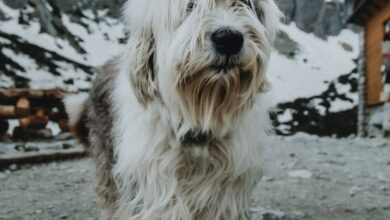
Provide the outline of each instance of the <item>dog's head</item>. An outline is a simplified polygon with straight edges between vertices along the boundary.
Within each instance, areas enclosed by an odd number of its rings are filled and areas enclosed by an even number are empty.
[[[146,107],[152,103],[156,103],[167,110],[171,122],[179,135],[184,137],[193,133],[201,133],[203,137],[211,133],[225,136],[245,112],[251,107],[257,94],[264,92],[268,86],[265,73],[271,49],[272,43],[276,33],[281,14],[273,0],[129,0],[126,7],[125,15],[128,20],[130,36],[128,44],[130,55],[130,77],[139,101]]]

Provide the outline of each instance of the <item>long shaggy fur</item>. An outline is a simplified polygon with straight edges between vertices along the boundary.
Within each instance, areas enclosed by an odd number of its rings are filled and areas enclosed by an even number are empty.
[[[97,76],[88,100],[84,102],[71,119],[74,126],[83,119],[88,130],[88,144],[94,149],[98,178],[97,191],[104,219],[135,220],[215,220],[250,219],[249,212],[251,193],[261,177],[261,149],[265,144],[270,123],[268,114],[269,104],[266,92],[268,87],[266,71],[272,43],[276,33],[280,17],[280,13],[273,0],[129,0],[124,11],[130,36],[123,55],[105,65]],[[210,40],[212,32],[225,27],[244,33],[244,46],[238,55],[229,57],[218,55]]]

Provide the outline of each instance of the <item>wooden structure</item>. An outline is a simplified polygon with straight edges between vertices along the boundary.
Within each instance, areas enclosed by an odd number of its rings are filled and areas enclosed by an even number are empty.
[[[354,14],[350,17],[349,21],[355,24],[362,26],[364,29],[365,34],[364,38],[365,44],[364,43],[366,74],[366,104],[369,106],[381,104],[384,102],[380,99],[380,95],[383,89],[383,85],[381,76],[382,56],[381,50],[383,39],[385,32],[385,22],[390,19],[390,0],[357,0],[355,4]]]
[[[45,129],[49,121],[57,122],[62,131],[67,131],[67,125],[66,121],[67,119],[64,106],[61,99],[64,97],[64,92],[55,89],[51,90],[17,89],[4,89],[0,91],[0,124],[2,128],[0,131],[0,136],[6,133],[8,129],[8,119],[17,119],[19,122],[19,127],[16,127],[13,133],[16,139],[23,138],[24,134],[30,134],[30,135],[37,131]]]
[[[68,127],[67,118],[64,105],[62,101],[65,95],[63,91],[55,89],[51,90],[19,89],[0,89],[0,141],[6,134],[9,129],[8,119],[18,120],[19,126],[15,127],[13,131],[13,140],[24,140],[48,138],[45,134],[49,133],[52,138],[52,132],[47,127],[49,121],[57,123],[62,131],[68,131]],[[48,162],[87,156],[90,152],[84,148],[79,148],[65,149],[52,150],[48,149],[35,152],[27,152],[7,154],[0,154],[0,170],[4,169],[13,164],[18,165]]]
[[[361,38],[362,42],[361,48],[362,52],[360,65],[361,75],[361,82],[365,82],[361,86],[361,96],[360,100],[362,107],[359,107],[359,114],[361,117],[360,121],[362,121],[360,130],[367,130],[370,125],[370,117],[374,117],[374,111],[387,113],[383,106],[388,101],[384,92],[385,84],[383,77],[383,66],[384,62],[383,45],[387,27],[390,21],[390,0],[356,0],[353,13],[348,21],[362,27],[363,31]]]

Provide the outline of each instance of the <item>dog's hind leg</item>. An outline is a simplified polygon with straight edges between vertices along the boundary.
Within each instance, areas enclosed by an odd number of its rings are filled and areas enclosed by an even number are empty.
[[[96,148],[98,149],[94,149],[95,162],[96,166],[96,175],[97,179],[96,186],[96,192],[99,206],[102,208],[101,216],[100,219],[105,220],[109,220],[114,219],[113,216],[116,210],[117,194],[117,189],[111,172],[114,161],[113,162],[112,152],[107,152],[101,147]],[[94,135],[95,134],[91,134],[92,140]],[[97,143],[95,143],[94,146],[95,148]]]

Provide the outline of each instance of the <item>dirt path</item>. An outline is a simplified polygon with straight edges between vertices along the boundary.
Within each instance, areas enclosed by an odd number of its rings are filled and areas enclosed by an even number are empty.
[[[255,204],[253,211],[257,213],[255,219],[275,220],[288,219],[339,220],[390,220],[390,141],[381,139],[362,140],[358,139],[342,139],[320,138],[304,135],[298,135],[290,138],[277,137],[272,143],[272,147],[265,152],[267,166],[264,180],[260,184],[255,194]],[[90,159],[77,160],[23,168],[18,170],[11,166],[11,171],[0,172],[0,219],[26,219],[30,220],[63,219],[74,219],[79,220],[97,219],[98,210],[94,201],[93,186],[93,165]]]

